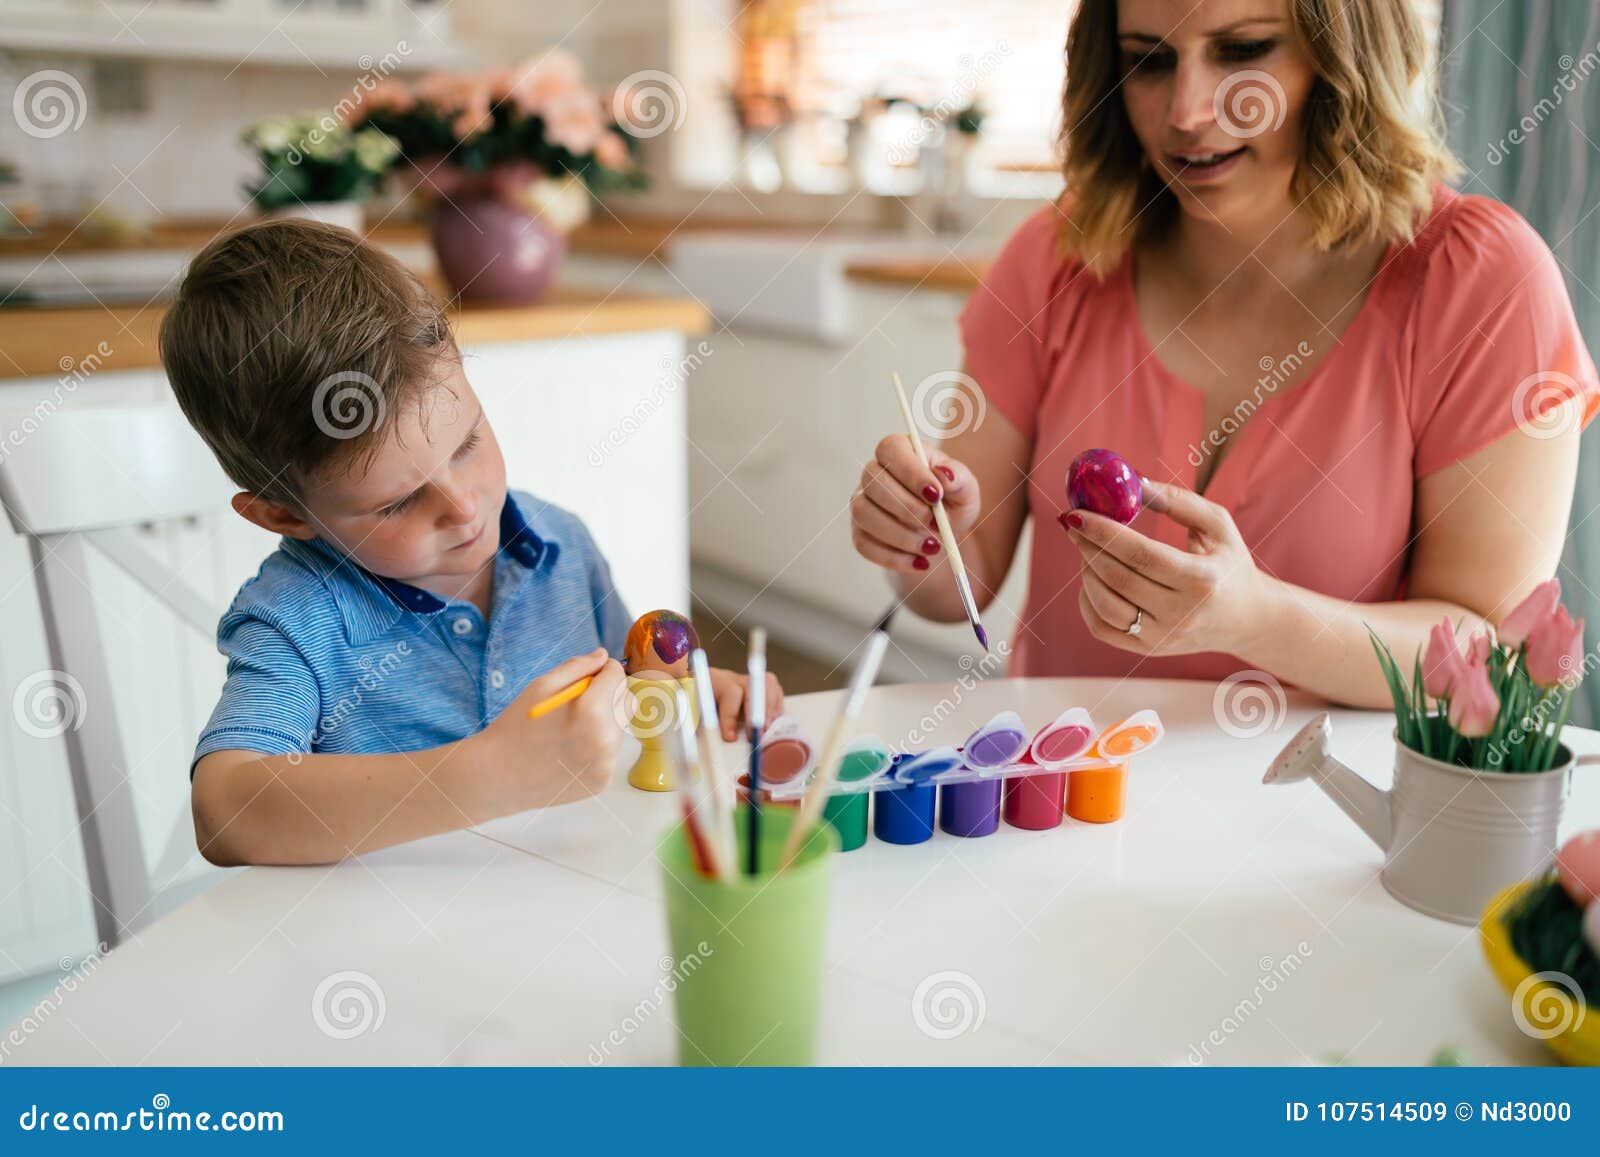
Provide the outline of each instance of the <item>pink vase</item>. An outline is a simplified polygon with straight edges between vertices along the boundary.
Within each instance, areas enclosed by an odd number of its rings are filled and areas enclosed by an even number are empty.
[[[431,238],[441,272],[462,301],[504,304],[529,304],[540,298],[554,278],[565,255],[565,238],[540,220],[489,196],[471,196],[439,201],[433,211]]]

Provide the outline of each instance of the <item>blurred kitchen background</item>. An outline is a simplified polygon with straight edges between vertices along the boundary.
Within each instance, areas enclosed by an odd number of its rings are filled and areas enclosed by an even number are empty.
[[[889,601],[887,582],[851,551],[846,504],[877,439],[903,427],[887,383],[898,370],[927,428],[982,421],[982,398],[962,376],[956,316],[1004,238],[1060,189],[1055,144],[1069,0],[73,0],[0,0],[0,459],[59,499],[64,533],[82,524],[68,501],[91,480],[117,497],[56,602],[53,613],[93,624],[95,671],[61,670],[37,576],[65,538],[0,532],[0,742],[0,982],[52,974],[106,939],[88,897],[75,779],[90,754],[117,765],[114,807],[135,833],[132,855],[148,869],[137,928],[219,878],[196,854],[188,808],[187,762],[223,677],[212,634],[173,612],[178,587],[195,622],[220,609],[275,544],[219,504],[175,518],[115,481],[141,475],[172,405],[154,345],[163,304],[193,253],[221,230],[274,211],[336,219],[400,255],[451,302],[470,377],[497,427],[512,482],[579,512],[595,530],[630,608],[690,608],[715,661],[741,663],[747,628],[765,624],[790,691],[838,686],[850,655]],[[1476,192],[1535,197],[1550,186],[1527,176],[1543,141],[1491,165],[1483,152],[1516,119],[1516,104],[1466,107],[1496,69],[1507,94],[1554,69],[1518,7],[1414,0],[1439,48],[1421,97],[1443,84]],[[900,617],[885,677],[950,684],[1000,671],[977,663],[966,626],[939,627]],[[993,639],[1009,639],[1020,603],[1026,547],[985,619]],[[1571,23],[1574,45],[1599,5],[1533,5]],[[1573,292],[1591,325],[1595,295]]]

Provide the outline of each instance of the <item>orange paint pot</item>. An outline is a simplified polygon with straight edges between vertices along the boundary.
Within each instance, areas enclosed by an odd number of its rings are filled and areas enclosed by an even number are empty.
[[[1121,763],[1111,767],[1072,771],[1067,775],[1066,813],[1073,818],[1089,823],[1107,823],[1119,820],[1125,811],[1128,764]]]

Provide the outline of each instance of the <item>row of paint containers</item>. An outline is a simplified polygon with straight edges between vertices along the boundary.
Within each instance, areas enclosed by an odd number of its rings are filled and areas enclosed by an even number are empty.
[[[1031,735],[1016,711],[1003,711],[972,732],[961,746],[895,752],[876,736],[859,737],[846,751],[823,814],[840,835],[842,850],[850,851],[865,844],[869,825],[878,840],[904,846],[930,840],[936,825],[950,835],[971,838],[994,834],[1002,821],[1018,829],[1045,830],[1059,826],[1065,814],[1086,822],[1103,823],[1119,820],[1125,808],[1128,759],[1158,743],[1165,731],[1155,711],[1143,710],[1098,733],[1086,709],[1074,706]],[[776,805],[795,805],[806,792],[815,759],[813,747],[793,719],[780,715],[766,731],[761,744],[764,801]]]

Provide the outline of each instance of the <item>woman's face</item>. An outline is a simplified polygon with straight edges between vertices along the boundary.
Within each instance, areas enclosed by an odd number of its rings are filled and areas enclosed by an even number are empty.
[[[1300,155],[1301,117],[1315,78],[1311,60],[1295,37],[1286,0],[1117,0],[1123,103],[1146,158],[1176,195],[1184,213],[1250,236],[1275,227],[1294,209],[1289,188]]]

